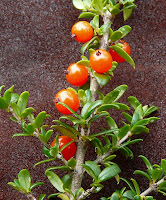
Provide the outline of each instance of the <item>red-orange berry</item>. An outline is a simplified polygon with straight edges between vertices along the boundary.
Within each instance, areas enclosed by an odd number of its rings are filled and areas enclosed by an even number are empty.
[[[85,84],[87,82],[88,78],[88,71],[86,67],[82,65],[76,63],[72,63],[74,64],[71,64],[68,68],[66,72],[66,77],[68,81],[71,85],[77,86],[81,86]]]
[[[109,71],[109,70],[112,66],[112,57],[109,52],[106,52],[108,51],[101,49],[99,49],[95,51],[91,54],[90,59],[90,65],[92,69],[98,73],[104,73],[108,71]]]
[[[125,59],[123,58],[117,53],[112,49],[109,50],[109,51],[114,61],[119,62],[117,63],[121,63],[125,61]],[[131,52],[129,44],[123,40],[120,40],[120,43],[124,45],[123,46],[122,49],[128,54],[130,55],[130,51]]]
[[[73,142],[70,144],[62,150],[62,154],[64,159],[67,160],[68,160],[74,156],[76,152],[77,148],[75,142]],[[59,136],[58,140],[59,142],[59,149],[60,151],[62,147],[68,143],[72,141],[73,141],[70,137],[66,136]],[[52,148],[54,146],[55,142],[55,140],[53,140],[53,142],[51,144]]]
[[[86,42],[90,40],[93,36],[93,29],[91,25],[86,21],[80,21],[76,23],[75,23],[72,28],[71,33],[72,33],[72,37],[74,37],[76,41],[81,42]]]
[[[65,89],[60,91],[56,94],[55,99],[55,105],[58,111],[64,114],[71,114],[71,113],[67,108],[60,104],[57,103],[61,102],[67,105],[73,110],[76,112],[78,110],[79,106],[79,100],[77,95],[73,90],[69,89]]]

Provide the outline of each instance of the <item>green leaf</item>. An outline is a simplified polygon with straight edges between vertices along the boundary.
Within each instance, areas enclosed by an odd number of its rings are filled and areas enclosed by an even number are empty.
[[[12,138],[19,136],[31,136],[29,134],[25,133],[17,133],[13,135]]]
[[[58,170],[71,171],[70,167],[68,166],[52,166],[50,167],[49,167],[45,170],[47,171],[54,170]]]
[[[130,200],[134,200],[134,197],[136,194],[137,193],[131,190],[126,191],[123,195],[123,197],[125,197]]]
[[[118,139],[120,139],[124,137],[129,131],[130,129],[130,125],[127,124],[123,126],[119,129],[118,135]]]
[[[125,112],[122,112],[122,113],[128,122],[131,123],[132,119],[132,116]]]
[[[135,69],[135,64],[133,60],[128,54],[129,53],[127,53],[117,44],[115,45],[113,45],[109,48],[113,49],[117,54],[118,52],[118,56],[119,55],[123,58]]]
[[[162,159],[161,162],[161,167],[165,174],[166,174],[166,159]]]
[[[85,52],[88,47],[91,43],[97,39],[99,38],[96,36],[94,37],[90,40],[84,44],[83,45],[81,48],[80,52],[82,52],[80,53],[84,55]]]
[[[130,104],[132,107],[133,108],[135,109],[141,104],[136,97],[132,96],[128,97],[128,100]]]
[[[149,118],[143,119],[139,121],[136,123],[134,124],[137,125],[144,125],[142,126],[147,125],[154,122],[160,118],[155,117],[151,117]]]
[[[18,180],[23,189],[25,189],[25,190],[27,194],[30,190],[31,183],[31,179],[29,171],[26,169],[24,169],[20,171],[18,175]]]
[[[72,116],[68,115],[63,115],[65,116],[62,116],[58,119],[65,119],[73,122],[73,124],[81,124],[82,122],[82,121]]]
[[[159,109],[157,108],[159,107],[151,106],[149,109],[148,108],[144,114],[144,117],[149,115]]]
[[[111,109],[122,110],[129,110],[129,107],[127,105],[120,103],[113,103],[111,104],[104,104],[97,109],[97,112],[104,111]]]
[[[69,200],[69,197],[67,195],[63,194],[59,194],[57,197],[63,200]]]
[[[143,119],[143,109],[141,103],[136,109],[133,115],[131,123],[131,126],[135,126],[133,125],[135,124],[142,119]]]
[[[85,92],[83,89],[79,89],[78,92],[78,97],[80,101],[83,106],[86,104],[87,100]]]
[[[26,194],[26,192],[21,186],[17,184],[12,182],[8,182],[8,186],[9,185],[15,189],[16,190],[23,194]]]
[[[34,124],[30,123],[27,125],[27,133],[30,134],[34,133],[35,129]]]
[[[110,38],[112,42],[116,41],[122,38],[123,33],[120,31],[114,31],[111,36]]]
[[[46,132],[45,139],[46,137],[46,142],[49,140],[52,135],[53,131],[54,130],[49,130]]]
[[[98,181],[101,182],[105,181],[114,177],[121,172],[121,171],[118,165],[113,165],[109,167],[107,167],[100,173],[98,177]]]
[[[131,183],[131,182],[124,178],[120,177],[120,180],[123,180],[129,187],[132,191],[136,191],[135,190],[132,184]]]
[[[118,127],[116,123],[113,118],[112,118],[108,116],[108,117],[105,118],[107,123],[111,130],[112,129],[117,129],[118,130]],[[117,134],[119,132],[117,131],[115,131],[114,134]]]
[[[139,157],[143,160],[146,166],[151,173],[152,173],[153,167],[149,161],[145,156],[141,155]]]
[[[94,174],[96,173],[90,168],[92,167],[87,166],[89,165],[83,164],[82,165],[87,173],[88,173],[96,182],[98,177]]]
[[[14,101],[13,103],[12,101],[11,106],[16,116],[20,117],[21,113],[20,109],[16,103]]]
[[[89,120],[88,125],[90,126],[91,123],[96,120],[104,116],[108,116],[110,114],[108,113],[109,112],[103,111],[100,113],[95,115]]]
[[[138,184],[136,180],[132,178],[131,179],[135,188],[136,194],[139,195],[140,193],[140,189]]]
[[[74,135],[76,134],[74,134],[70,131],[64,127],[57,125],[53,125],[52,128],[54,128],[61,133],[63,134],[61,135],[65,135],[75,140],[76,141],[77,141],[77,137]]]
[[[81,60],[76,63],[82,65],[89,67],[90,67],[90,61],[88,60]]]
[[[103,11],[103,7],[102,0],[93,0],[93,6],[96,10],[100,12],[101,15]]]
[[[123,38],[130,32],[132,28],[128,25],[125,25],[121,27],[117,30],[120,31],[122,33],[122,37],[120,38]]]
[[[51,171],[46,171],[45,174],[48,178],[52,185],[60,192],[64,192],[63,186],[63,182],[62,181],[59,177],[58,175]]]
[[[115,192],[111,195],[110,200],[119,200],[119,195]]]
[[[6,85],[1,85],[3,86],[0,86],[0,95],[2,90],[5,86]]]
[[[119,86],[105,96],[104,101],[104,103],[111,103],[116,102],[119,98],[120,100],[120,98],[124,93],[127,89],[128,86],[126,85],[121,85]],[[111,100],[108,99],[111,98]]]
[[[59,148],[56,146],[52,147],[51,147],[50,151],[50,155],[55,158],[56,158],[57,155],[59,151]]]
[[[100,74],[96,72],[94,72],[94,76],[96,79],[98,83],[101,87],[105,86],[109,81],[110,80],[110,76],[106,74]]]
[[[80,10],[86,10],[87,8],[83,1],[81,0],[72,0],[74,7]]]
[[[51,150],[47,149],[44,145],[42,150],[45,155],[50,158],[52,157],[50,153],[50,151]]]
[[[91,12],[82,12],[79,16],[78,18],[90,18],[95,16],[95,14]]]
[[[98,165],[93,161],[86,161],[85,164],[91,168],[97,178],[101,172],[101,170],[99,166],[100,165]]]
[[[131,133],[134,134],[139,134],[143,132],[148,133],[149,131],[149,129],[145,126],[138,125],[134,125],[131,130]]]
[[[46,113],[47,112],[43,111],[39,113],[36,118],[34,124],[35,128],[39,128],[43,123],[46,117]]]
[[[7,109],[9,105],[6,100],[2,97],[0,97],[0,109]]]
[[[83,0],[84,3],[90,8],[92,4],[92,0]]]
[[[129,156],[132,160],[133,156],[133,152],[126,146],[121,148],[120,147],[120,151],[127,159]]]
[[[132,10],[132,8],[126,9],[124,5],[123,10],[123,17],[125,22],[130,16],[131,16],[133,8]]]
[[[99,28],[97,32],[98,32],[99,35],[103,35],[106,31],[111,25],[113,23],[109,22],[111,23],[104,24]]]
[[[55,160],[55,158],[53,158],[49,159],[43,160],[35,164],[34,167],[38,166],[37,165],[45,163],[50,162]]]
[[[25,109],[24,110],[21,114],[21,119],[24,119],[33,112],[35,111],[35,109],[31,107]]]
[[[81,113],[81,117],[84,117],[85,115],[85,114],[89,108],[92,104],[92,102],[87,102],[83,107]]]
[[[21,112],[21,114],[24,110],[26,108],[29,96],[29,92],[27,91],[25,91],[22,93],[21,94],[19,97],[17,104]]]
[[[11,97],[10,103],[15,102],[15,104],[18,100],[19,99],[19,95],[17,93],[13,93],[12,92]]]
[[[44,185],[44,183],[42,182],[37,182],[35,183],[30,186],[30,190],[31,190],[36,187],[40,185]]]
[[[90,24],[93,28],[94,29],[98,29],[99,27],[99,15],[94,15],[96,16],[92,19],[94,20],[91,20]]]
[[[157,180],[159,180],[160,176],[161,178],[162,173],[162,169],[160,168],[156,168],[152,170],[152,178],[155,183]]]
[[[146,172],[139,170],[135,170],[134,173],[135,174],[141,175],[145,177],[151,182],[151,178]]]
[[[88,108],[83,117],[85,118],[83,119],[87,119],[89,116],[90,118],[90,116],[96,108],[100,106],[102,103],[103,105],[103,100],[97,100],[91,104]]]
[[[70,168],[74,170],[74,169],[76,165],[76,160],[74,158],[70,158],[72,159],[68,160],[67,164]]]
[[[42,194],[40,195],[38,200],[44,200],[44,199],[46,195],[47,194]]]

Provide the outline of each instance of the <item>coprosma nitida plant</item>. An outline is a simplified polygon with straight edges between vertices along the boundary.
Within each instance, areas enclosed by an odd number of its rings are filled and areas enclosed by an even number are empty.
[[[35,115],[35,109],[27,106],[28,99],[29,95],[28,91],[18,94],[13,92],[14,85],[2,93],[0,97],[0,109],[4,109],[11,114],[11,120],[17,123],[21,126],[22,131],[13,135],[13,137],[20,136],[37,137],[43,145],[42,151],[47,158],[35,164],[35,167],[44,163],[49,162],[50,166],[45,170],[45,174],[48,178],[50,182],[56,189],[58,193],[47,195],[42,193],[38,198],[33,195],[33,188],[44,184],[43,182],[31,183],[31,177],[28,170],[24,169],[19,172],[18,178],[8,184],[31,200],[42,200],[48,198],[58,198],[64,200],[80,200],[85,199],[89,196],[93,197],[93,193],[99,192],[104,186],[104,181],[115,178],[118,184],[122,180],[125,186],[129,186],[116,191],[109,197],[102,197],[101,200],[151,200],[155,199],[149,194],[153,191],[159,192],[166,196],[166,160],[162,159],[160,164],[152,165],[146,157],[142,155],[140,157],[144,162],[147,168],[146,172],[137,169],[133,174],[138,174],[146,177],[149,182],[149,188],[142,192],[140,190],[139,184],[133,177],[130,181],[121,177],[121,168],[114,161],[117,150],[127,157],[133,157],[133,153],[129,147],[143,140],[131,136],[149,132],[147,125],[159,119],[150,115],[159,108],[154,106],[142,105],[136,97],[132,96],[128,96],[128,101],[133,111],[132,115],[127,113],[129,106],[118,101],[127,89],[127,85],[120,85],[113,90],[106,94],[102,94],[102,87],[106,85],[110,80],[113,73],[119,63],[126,61],[135,69],[135,64],[133,60],[130,56],[130,46],[123,38],[131,31],[131,27],[127,25],[120,27],[117,31],[111,28],[114,19],[119,13],[123,13],[124,20],[127,20],[135,7],[134,0],[73,0],[74,7],[82,11],[78,18],[90,18],[90,23],[82,20],[73,25],[71,31],[73,39],[84,44],[81,46],[81,60],[77,61],[69,66],[66,71],[66,78],[70,84],[78,87],[76,90],[70,87],[66,89],[59,91],[55,97],[55,105],[58,111],[63,114],[59,119],[52,122],[56,123],[50,127],[44,123],[45,119],[50,116],[44,111]],[[116,123],[110,114],[110,110],[121,110],[126,120],[120,128]],[[102,129],[96,133],[92,132],[91,128],[101,116],[108,125],[109,129]],[[83,189],[82,182],[85,172],[91,177],[92,182],[87,190]],[[95,151],[94,160],[86,160],[85,155],[87,150],[90,145],[94,147]],[[50,140],[54,130],[58,131],[61,136],[57,135],[53,141]],[[55,171],[62,170],[67,173],[62,177],[58,176]],[[61,160],[61,166],[54,166],[57,160]],[[5,87],[2,84],[0,91]],[[100,24],[103,19],[103,25]],[[80,112],[77,112],[78,108]]]

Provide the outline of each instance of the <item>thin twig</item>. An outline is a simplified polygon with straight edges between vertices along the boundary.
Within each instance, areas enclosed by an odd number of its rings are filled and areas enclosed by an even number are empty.
[[[144,197],[145,196],[146,196],[153,191],[156,191],[159,185],[166,180],[166,176],[164,177],[159,181],[158,182],[153,184],[146,190],[139,195]]]
[[[82,200],[89,196],[91,194],[95,192],[96,188],[94,186],[90,189],[88,189],[84,192],[83,193],[78,199],[78,200]]]
[[[34,196],[33,194],[29,193],[25,196],[27,196],[28,200],[37,200]]]

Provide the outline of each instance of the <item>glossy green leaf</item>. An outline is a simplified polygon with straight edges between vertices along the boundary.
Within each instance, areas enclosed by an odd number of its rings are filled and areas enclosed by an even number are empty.
[[[78,18],[90,18],[95,16],[95,14],[91,12],[82,12],[79,16]]]
[[[3,86],[0,86],[0,95],[2,90],[5,86],[6,85],[1,85]]]
[[[94,41],[99,38],[96,36],[94,37],[90,40],[87,42],[82,45],[84,46],[82,46],[80,51],[83,56],[86,50],[87,50],[89,45]]]
[[[128,97],[128,100],[130,104],[132,107],[133,108],[135,109],[141,104],[136,97],[132,96]]]
[[[93,161],[86,161],[85,164],[91,168],[97,178],[101,172],[101,170],[99,166],[100,165],[98,165]]]
[[[83,0],[84,3],[90,8],[92,4],[92,0]]]
[[[131,123],[131,126],[135,126],[133,125],[135,124],[142,119],[143,119],[143,109],[141,103],[136,109],[133,115]]]
[[[118,136],[119,139],[123,138],[130,130],[130,125],[127,124],[123,126],[119,129]]]
[[[82,123],[82,121],[72,116],[68,115],[63,115],[65,116],[62,116],[58,119],[65,119],[73,122],[73,124],[78,124]]]
[[[117,98],[119,94],[119,91],[113,91],[115,90],[112,91],[105,96],[104,99],[103,98],[105,104],[110,104],[116,101]]]
[[[46,132],[45,139],[46,137],[46,142],[49,140],[52,135],[53,131],[54,130],[49,130]]]
[[[97,133],[91,134],[90,138],[97,137],[95,136],[107,135],[111,135],[112,132],[118,131],[118,129],[111,129],[109,130]]]
[[[59,151],[59,148],[56,146],[52,147],[50,149],[50,155],[55,158],[56,158],[57,155]]]
[[[106,74],[100,74],[96,72],[94,72],[94,76],[96,79],[98,83],[101,87],[105,86],[109,81],[110,80],[110,76]]]
[[[152,177],[153,181],[157,182],[155,181],[159,180],[159,178],[161,178],[162,173],[162,169],[160,168],[156,168],[152,170]]]
[[[128,9],[127,6],[124,5],[123,8],[123,17],[125,22],[131,15],[133,10],[133,5],[131,8],[131,5]]]
[[[10,104],[11,98],[11,93],[12,93],[10,89],[6,90],[3,96],[4,100],[9,104]]]
[[[131,123],[132,119],[132,116],[125,112],[122,112],[122,113],[128,122]]]
[[[134,174],[138,174],[144,176],[145,177],[150,181],[151,181],[151,177],[145,172],[140,170],[136,170],[135,169]]]
[[[30,136],[30,134],[24,133],[17,133],[13,135],[12,138],[20,136]]]
[[[166,159],[162,159],[161,162],[161,167],[165,174],[166,176]]]
[[[83,164],[82,165],[87,173],[88,173],[96,182],[98,177],[94,174],[96,173],[90,168],[92,167],[87,166],[89,165]]]
[[[98,29],[99,27],[99,15],[94,15],[96,16],[92,19],[94,20],[91,20],[90,24],[93,28],[94,29]]]
[[[76,165],[76,160],[74,158],[70,158],[72,159],[68,160],[67,165],[72,169],[74,169]]]
[[[31,183],[31,179],[29,171],[26,169],[24,169],[20,171],[18,175],[18,180],[20,184],[22,187],[22,188],[26,189],[25,190],[27,194],[30,190]]]
[[[63,182],[62,181],[59,177],[58,175],[51,171],[46,171],[45,174],[48,178],[52,185],[60,192],[64,192],[63,186]]]
[[[0,109],[7,109],[9,105],[6,100],[2,97],[0,97]]]
[[[131,130],[131,133],[134,134],[139,134],[143,132],[148,133],[149,131],[149,130],[146,126],[138,125],[134,125]]]
[[[59,194],[57,197],[63,200],[69,200],[69,197],[67,195],[63,194]]]
[[[141,155],[139,157],[143,160],[146,166],[151,173],[152,173],[153,167],[149,161],[145,156]]]
[[[89,108],[92,104],[92,102],[87,102],[83,107],[81,113],[81,117],[84,117],[85,115],[85,114]]]
[[[112,15],[116,15],[120,13],[122,11],[118,8],[120,8],[120,4],[119,3],[113,6],[109,7],[108,8]]]
[[[110,200],[119,200],[119,195],[115,192],[111,195]]]
[[[120,148],[120,152],[127,158],[130,157],[132,160],[133,156],[133,152],[126,146],[122,148]]]
[[[41,164],[50,162],[55,160],[55,158],[50,158],[52,159],[48,159],[40,161],[33,166],[36,167],[36,166]]]
[[[13,182],[8,182],[8,186],[9,185],[15,189],[16,190],[23,194],[26,194],[26,191],[19,185]]]
[[[80,10],[86,10],[87,8],[83,1],[81,0],[72,0],[74,7]]]
[[[41,185],[45,185],[44,184],[43,182],[37,182],[35,183],[30,186],[30,190],[31,190],[36,187]]]
[[[123,197],[125,197],[129,200],[134,200],[134,197],[136,194],[137,193],[131,190],[126,191],[123,195]]]
[[[54,128],[58,131],[63,135],[67,136],[75,140],[76,142],[77,140],[77,136],[76,138],[75,134],[72,133],[72,132],[65,128],[61,126],[57,125],[53,125],[52,128]]]
[[[116,41],[122,38],[123,33],[120,31],[114,31],[111,36],[110,38],[112,42]]]
[[[25,108],[23,112],[21,114],[21,119],[24,119],[33,112],[35,111],[35,109],[31,107],[27,108]]]
[[[80,101],[83,106],[86,104],[87,100],[85,92],[83,89],[79,89],[78,92],[78,97]]]
[[[50,153],[50,150],[44,146],[43,145],[43,149],[42,150],[45,155],[50,158],[52,157]]]
[[[102,103],[103,105],[103,100],[97,100],[91,104],[86,111],[83,117],[85,118],[83,119],[87,119],[89,116],[90,118],[90,116],[96,108],[100,106]]]
[[[109,27],[110,27],[112,23],[110,22],[111,23],[104,24],[98,29],[98,33],[99,35],[103,35]]]
[[[29,92],[27,91],[26,91],[22,93],[21,94],[19,97],[17,104],[21,112],[24,111],[25,107],[26,108],[28,101],[29,96]]]
[[[110,161],[114,159],[116,156],[117,155],[111,155],[107,157],[103,160],[106,162],[106,161]]]
[[[104,111],[111,109],[122,110],[129,110],[128,106],[124,104],[118,103],[113,103],[111,104],[104,104],[97,109],[97,112]]]
[[[144,117],[149,115],[159,109],[157,108],[159,107],[151,106],[152,107],[148,108],[144,114]]]
[[[110,179],[114,177],[121,172],[121,171],[118,165],[113,165],[109,167],[107,167],[99,174],[98,178],[99,182],[102,182]]]
[[[30,134],[34,133],[35,129],[34,124],[30,123],[29,123],[26,128],[27,128],[27,133]]]
[[[94,8],[102,14],[103,10],[103,7],[102,0],[93,0],[93,4],[92,4]]]
[[[82,65],[89,67],[90,67],[90,61],[88,60],[81,60],[76,63]]]
[[[144,125],[142,126],[147,125],[156,121],[160,119],[156,117],[149,117],[151,118],[146,118],[141,120],[134,124],[137,125]]]
[[[122,34],[122,38],[123,38],[130,32],[132,28],[128,25],[125,25],[121,27],[117,30],[120,31]]]
[[[117,53],[123,58],[135,69],[135,64],[133,60],[118,44],[115,45],[112,45],[110,48],[112,49]]]
[[[21,113],[20,109],[16,103],[14,101],[13,103],[12,101],[11,106],[14,112],[17,117],[20,117]]]
[[[140,188],[136,180],[132,178],[131,179],[135,188],[136,194],[139,195],[140,193]]]
[[[89,120],[88,125],[89,125],[94,121],[104,116],[109,116],[109,113],[105,111],[103,111],[100,113],[95,115]]]
[[[46,117],[46,113],[47,112],[43,111],[39,113],[36,118],[34,124],[35,128],[39,128],[43,123]]]
[[[40,195],[38,200],[44,200],[44,199],[46,195],[47,194],[42,194]]]
[[[15,104],[18,100],[19,99],[19,95],[17,93],[13,93],[12,92],[11,97],[10,103],[15,102]]]
[[[132,184],[131,183],[131,182],[124,178],[120,177],[120,180],[123,180],[129,187],[132,191],[136,191],[135,190]]]

